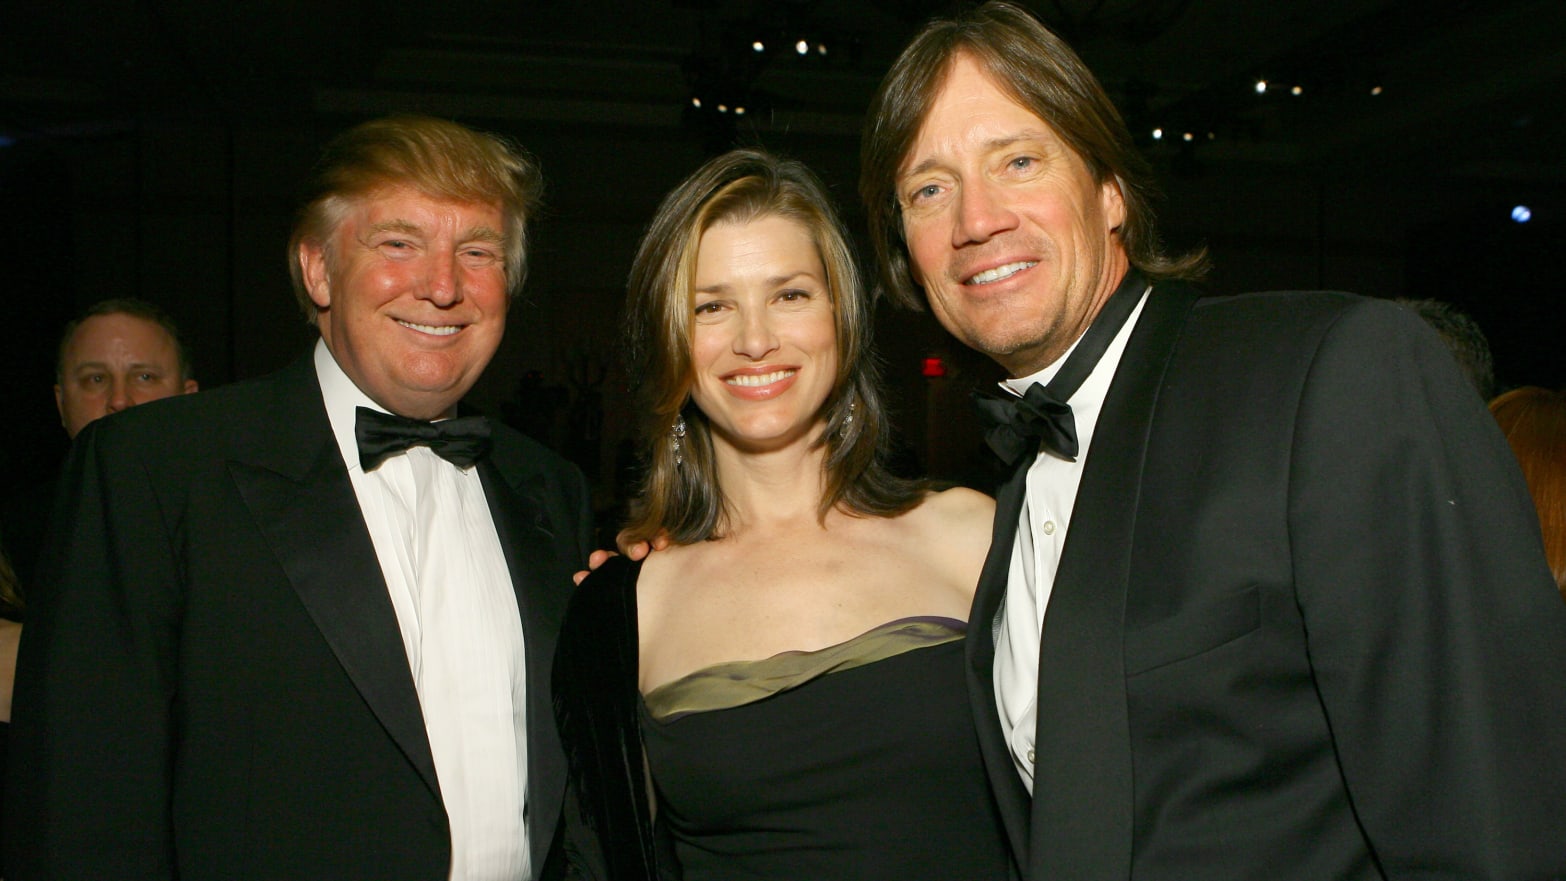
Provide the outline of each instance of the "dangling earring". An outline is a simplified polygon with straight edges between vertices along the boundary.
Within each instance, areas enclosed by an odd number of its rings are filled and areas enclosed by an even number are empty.
[[[671,429],[672,450],[677,468],[683,466],[682,440],[686,435],[686,424],[681,413]]]
[[[850,401],[847,414],[842,421],[840,432],[846,436],[853,424],[857,401]]]

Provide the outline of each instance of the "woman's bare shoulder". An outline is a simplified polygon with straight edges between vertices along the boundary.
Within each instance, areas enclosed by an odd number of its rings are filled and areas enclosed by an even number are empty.
[[[975,490],[960,486],[928,493],[920,509],[939,523],[948,526],[981,526],[987,531],[994,516],[995,502],[991,497]]]
[[[923,545],[926,552],[939,556],[953,556],[959,559],[971,559],[976,555],[981,562],[991,539],[995,504],[989,496],[971,489],[957,487],[929,493],[922,504],[910,514],[908,526],[913,534],[909,537]]]

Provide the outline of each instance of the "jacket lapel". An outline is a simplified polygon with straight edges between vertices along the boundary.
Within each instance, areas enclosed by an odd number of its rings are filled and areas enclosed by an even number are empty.
[[[1018,775],[999,718],[993,679],[996,624],[1006,592],[1014,546],[1026,485],[1025,480],[1031,459],[1024,456],[997,492],[997,504],[991,544],[971,608],[965,644],[968,691],[978,731],[981,751],[1014,856],[1020,866],[1028,865],[1029,794]]]
[[[365,701],[438,799],[440,792],[421,711],[398,624],[363,516],[328,421],[309,356],[279,373],[275,380],[278,393],[271,411],[258,420],[259,425],[288,426],[287,430],[257,432],[255,445],[229,464],[230,475],[270,548],[314,622]]]
[[[1069,534],[1047,608],[1041,644],[1030,875],[1038,878],[1127,879],[1131,873],[1134,796],[1123,649],[1123,629],[1134,526],[1152,416],[1169,359],[1196,295],[1180,285],[1151,294],[1117,369],[1098,422],[1073,511]]]
[[[518,475],[533,473],[525,468],[509,468],[506,452],[498,450],[477,466],[515,590],[523,629],[526,670],[528,761],[527,819],[531,850],[536,862],[545,856],[554,837],[566,775],[564,764],[551,758],[562,754],[554,713],[550,684],[559,623],[571,594],[567,570],[556,561],[564,559],[563,536],[555,536],[537,496],[540,490]]]

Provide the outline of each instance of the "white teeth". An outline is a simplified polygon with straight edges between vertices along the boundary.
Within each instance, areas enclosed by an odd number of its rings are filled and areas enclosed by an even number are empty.
[[[790,369],[786,369],[760,375],[736,375],[725,380],[726,384],[750,387],[757,387],[774,383],[794,374],[797,371]]]
[[[1024,261],[1003,265],[977,274],[970,278],[968,283],[981,285],[995,282],[1011,276],[1018,272],[1036,265],[1036,261]]]
[[[407,321],[398,320],[398,323],[406,327],[428,334],[441,336],[454,334],[460,330],[460,326],[455,325],[447,326],[438,326],[419,324]]]

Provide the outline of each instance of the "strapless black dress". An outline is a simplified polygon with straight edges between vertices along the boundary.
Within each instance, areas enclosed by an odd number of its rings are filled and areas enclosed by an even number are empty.
[[[944,881],[1007,878],[1009,858],[1000,820],[990,795],[964,687],[962,624],[941,619],[912,619],[887,625],[837,646],[707,669],[652,691],[641,704],[642,738],[658,798],[659,821],[669,831],[684,881],[830,881]]]

